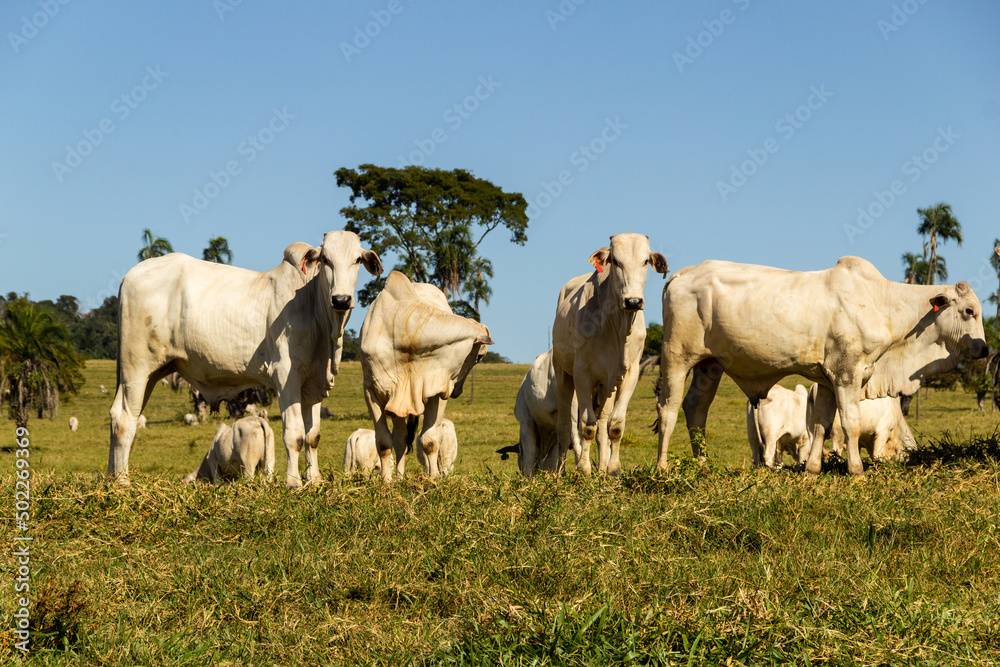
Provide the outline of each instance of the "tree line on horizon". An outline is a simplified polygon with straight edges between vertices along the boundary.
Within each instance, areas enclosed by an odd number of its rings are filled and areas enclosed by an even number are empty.
[[[363,164],[356,169],[340,168],[334,174],[337,186],[350,189],[350,205],[340,209],[347,230],[356,233],[364,244],[383,257],[396,256],[394,268],[415,281],[431,283],[442,289],[455,313],[480,320],[480,304],[489,304],[492,293],[493,264],[478,251],[487,235],[502,226],[510,233],[510,242],[521,246],[527,242],[527,202],[520,193],[507,193],[492,183],[460,168],[451,171],[413,166],[394,168]],[[27,294],[9,293],[0,297],[0,401],[7,403],[9,417],[23,425],[31,414],[52,417],[58,408],[60,394],[75,393],[84,380],[81,371],[86,358],[116,359],[118,298],[113,295],[89,312],[80,313],[78,298],[66,294],[53,301],[32,302]],[[947,279],[947,265],[938,247],[952,240],[962,246],[961,226],[949,205],[942,202],[917,212],[920,219],[917,231],[924,239],[922,253],[903,253],[904,281],[911,284],[933,284]],[[950,380],[952,386],[960,380],[969,390],[997,386],[996,355],[990,355],[994,366],[969,367]],[[169,241],[144,228],[137,260],[142,261],[174,252]],[[211,238],[201,257],[207,261],[230,265],[234,257],[226,238],[219,236]],[[379,276],[358,287],[358,301],[368,307],[383,286],[386,276]],[[1000,289],[985,300],[998,305],[997,318],[991,318],[988,340],[995,351],[1000,343]],[[656,356],[662,343],[662,324],[652,322],[647,328],[646,355]],[[358,360],[361,344],[354,329],[346,331],[342,360]],[[990,261],[1000,277],[1000,238]],[[491,350],[484,362],[510,362]]]

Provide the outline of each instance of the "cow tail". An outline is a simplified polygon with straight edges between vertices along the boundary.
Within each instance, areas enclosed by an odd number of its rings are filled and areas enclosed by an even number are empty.
[[[415,416],[409,416],[406,420],[406,449],[405,451],[408,455],[412,450],[418,424],[418,418]]]

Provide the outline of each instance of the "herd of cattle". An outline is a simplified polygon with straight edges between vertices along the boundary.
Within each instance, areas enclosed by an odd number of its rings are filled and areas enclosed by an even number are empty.
[[[748,395],[747,428],[754,464],[775,466],[788,451],[813,474],[821,470],[824,439],[833,435],[834,447],[845,451],[850,472],[862,473],[859,443],[875,458],[894,457],[914,445],[896,397],[915,393],[924,377],[951,369],[963,359],[987,356],[980,301],[966,282],[950,286],[905,285],[886,280],[868,261],[845,256],[831,269],[803,273],[713,260],[679,270],[666,282],[662,298],[664,341],[660,361],[658,468],[667,468],[669,442],[682,406],[693,450],[698,455],[710,405],[724,372]],[[126,274],[120,288],[118,379],[111,414],[108,474],[122,484],[129,484],[129,452],[144,408],[157,381],[176,372],[213,404],[260,384],[276,391],[287,457],[286,488],[300,488],[299,453],[305,450],[305,482],[319,480],[320,403],[334,385],[361,265],[373,276],[384,271],[379,257],[348,231],[327,232],[320,247],[296,242],[286,248],[282,263],[270,271],[256,272],[173,254],[143,261]],[[591,472],[590,446],[596,437],[599,472],[618,473],[627,407],[636,386],[646,334],[643,293],[649,267],[666,276],[668,263],[643,234],[618,234],[588,258],[595,271],[570,280],[559,293],[551,349],[537,358],[518,390],[514,413],[520,423],[519,458],[522,474],[562,470],[571,447],[578,471]],[[465,378],[493,342],[485,325],[453,313],[442,290],[393,271],[369,308],[360,335],[364,392],[374,429],[358,429],[347,442],[344,469],[377,470],[385,483],[404,473],[407,454],[412,448],[432,478],[451,471],[458,451],[454,425],[444,417],[447,400],[460,396]],[[274,438],[266,419],[247,417],[231,426],[221,425],[200,468],[184,479],[218,479],[274,471]],[[811,389],[784,390],[776,382],[792,374],[815,381]]]

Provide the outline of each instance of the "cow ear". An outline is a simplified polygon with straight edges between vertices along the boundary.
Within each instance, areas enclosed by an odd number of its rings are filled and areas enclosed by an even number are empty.
[[[299,267],[303,274],[306,274],[308,266],[313,264],[320,259],[322,250],[316,247],[310,247],[309,250],[304,253],[301,267]]]
[[[664,256],[658,252],[650,252],[650,262],[656,272],[663,274],[665,276],[668,272],[668,265]]]
[[[603,247],[595,252],[588,258],[588,262],[596,268],[600,272],[604,271],[603,265],[607,264],[610,257],[610,253],[611,251],[609,247]]]
[[[953,300],[945,293],[943,292],[938,294],[930,300],[930,302],[934,310],[937,311],[947,307]]]
[[[361,257],[362,262],[368,272],[372,275],[377,276],[382,274],[383,270],[383,266],[377,254],[371,250],[363,250]]]

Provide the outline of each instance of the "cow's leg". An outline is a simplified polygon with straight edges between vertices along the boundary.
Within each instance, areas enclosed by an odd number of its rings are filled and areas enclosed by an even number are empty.
[[[621,472],[620,445],[625,429],[628,406],[638,383],[639,375],[639,364],[633,364],[615,392],[612,393],[609,399],[609,405],[612,406],[611,413],[607,428],[607,434],[610,441],[610,449],[607,473],[615,476]]]
[[[306,483],[318,482],[322,480],[318,462],[318,448],[320,437],[321,416],[320,418],[321,403],[316,403],[311,405],[303,404],[302,410],[306,444]]]
[[[422,448],[427,473],[431,479],[438,479],[441,475],[439,463],[439,443],[435,441],[430,441],[425,438],[425,434],[436,426],[442,416],[444,402],[437,398],[432,398],[427,401],[423,418],[422,428],[417,446]]]
[[[382,413],[379,419],[374,421],[373,425],[375,433],[376,447],[379,458],[379,466],[381,478],[384,483],[391,483],[393,474],[393,467],[390,463],[393,450],[393,436],[389,428],[386,415]]]
[[[119,382],[110,411],[110,436],[109,455],[107,472],[109,476],[123,486],[129,486],[129,454],[136,430],[138,418],[146,404],[157,382],[168,373],[166,366],[152,372],[142,369],[127,372],[122,369],[123,364],[119,362]]]
[[[285,444],[287,456],[286,489],[296,489],[302,487],[302,482],[299,470],[299,453],[305,445],[306,437],[302,412],[302,407],[298,393],[289,389],[289,385],[285,383],[286,390],[284,395],[279,395],[279,404],[282,414],[283,439]]]
[[[836,398],[832,390],[822,385],[817,385],[811,392],[809,401],[807,425],[808,429],[807,433],[811,436],[811,445],[806,463],[807,472],[818,475],[821,471],[824,443],[827,433],[831,430],[836,410]]]
[[[609,424],[610,416],[608,413],[608,406],[606,402],[604,411],[598,418],[595,437],[598,453],[598,473],[608,473],[612,452],[612,447],[611,440],[609,436]]]
[[[520,448],[519,463],[520,471],[525,478],[529,478],[534,474],[536,463],[541,464],[548,456],[550,452],[543,453],[539,451],[541,440],[538,434],[538,429],[533,419],[529,415],[519,426],[519,442]]]
[[[578,412],[579,422],[577,431],[580,438],[580,452],[577,462],[577,471],[588,475],[592,473],[592,466],[590,454],[591,445],[597,433],[599,415],[604,411],[607,395],[594,396],[594,388],[591,380],[586,373],[580,373],[578,377],[574,375],[574,385],[579,408]]]
[[[763,451],[758,426],[757,408],[754,408],[751,402],[747,400],[746,409],[746,421],[747,435],[752,457],[752,462],[755,467],[759,467],[763,460]]]
[[[847,450],[848,470],[853,475],[863,475],[863,465],[859,454],[860,418],[860,386],[850,385],[837,387],[835,391],[837,403],[837,409],[840,419]]]
[[[687,365],[675,360],[665,351],[661,353],[660,376],[661,389],[657,401],[658,405],[659,433],[657,469],[666,470],[669,466],[669,442],[676,425],[678,415],[684,394],[684,382],[689,369]]]
[[[396,472],[400,478],[404,476],[405,472],[405,461],[407,452],[412,446],[412,441],[408,434],[409,427],[406,418],[398,417],[392,414],[392,446],[396,460]],[[384,471],[383,479],[387,478]],[[383,457],[383,464],[387,463]],[[391,480],[391,472],[389,478]]]
[[[562,472],[565,468],[566,453],[575,442],[573,432],[576,428],[577,420],[573,410],[575,392],[573,379],[571,375],[556,371],[556,395],[558,411],[557,422],[557,429],[558,455],[559,459],[558,472]]]
[[[694,366],[691,384],[682,404],[684,412],[693,454],[696,458],[705,454],[700,444],[704,442],[708,411],[717,391],[723,372],[720,362],[716,359],[710,358],[702,361]]]
[[[780,437],[778,433],[773,432],[774,429],[766,428],[761,428],[761,435],[763,442],[763,461],[765,466],[769,468],[775,468],[777,464],[781,463],[783,456],[782,450],[779,445],[778,439]]]

